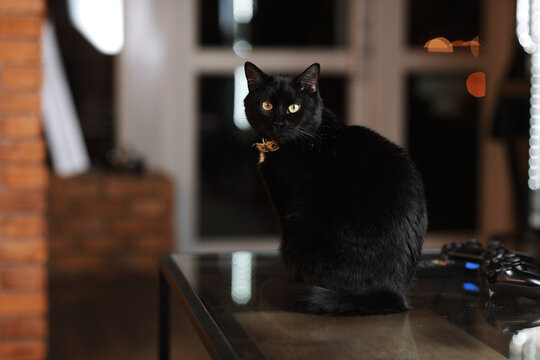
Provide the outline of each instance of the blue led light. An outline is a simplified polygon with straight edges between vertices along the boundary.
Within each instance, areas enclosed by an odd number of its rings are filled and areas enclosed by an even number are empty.
[[[466,268],[471,270],[475,270],[479,268],[479,264],[470,262],[467,262],[465,265]]]
[[[476,285],[472,283],[468,282],[464,282],[463,285],[464,290],[474,292],[479,292],[480,288]]]

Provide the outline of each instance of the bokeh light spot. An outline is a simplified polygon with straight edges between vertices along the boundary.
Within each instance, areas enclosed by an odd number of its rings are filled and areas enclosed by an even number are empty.
[[[461,40],[455,40],[457,41],[453,41],[452,44],[453,47],[462,47],[467,46],[465,42]]]
[[[472,40],[468,41],[456,40],[451,43],[454,48],[461,47],[469,47],[471,52],[474,57],[478,57],[479,55],[480,46],[479,37],[477,36],[472,39]]]
[[[470,48],[471,52],[474,57],[478,57],[479,55],[480,44],[478,35],[470,41],[466,42],[466,43]]]
[[[468,92],[472,95],[476,97],[485,97],[485,87],[486,77],[485,73],[481,72],[474,72],[468,76],[466,81],[466,85]]]
[[[449,40],[443,37],[438,37],[428,41],[424,46],[424,48],[428,48],[428,52],[449,53],[453,53],[453,47]]]

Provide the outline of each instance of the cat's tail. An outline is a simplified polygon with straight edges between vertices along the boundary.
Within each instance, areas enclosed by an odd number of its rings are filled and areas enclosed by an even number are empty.
[[[328,315],[365,315],[386,314],[403,312],[410,309],[406,300],[399,294],[389,290],[378,290],[365,294],[357,294],[345,293],[315,286],[310,286],[303,289],[298,298],[301,311],[315,314]]]

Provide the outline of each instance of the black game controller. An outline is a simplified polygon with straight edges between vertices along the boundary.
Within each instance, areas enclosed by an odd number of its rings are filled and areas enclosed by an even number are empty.
[[[441,250],[441,254],[445,257],[451,259],[470,261],[481,263],[490,256],[488,254],[489,250],[483,247],[479,241],[475,238],[470,238],[466,243],[460,242],[453,242],[453,243],[444,245]]]
[[[534,299],[540,299],[540,267],[534,258],[523,254],[507,250],[502,246],[502,242],[498,240],[491,240],[487,248],[483,246],[477,239],[473,238],[464,243],[458,242],[444,245],[441,252],[443,259],[453,260],[457,262],[461,261],[465,261],[469,264],[474,264],[476,268],[480,267],[480,273],[485,285],[490,289],[490,294],[494,293],[501,296],[522,296]]]
[[[537,261],[534,258],[522,253],[508,250],[503,247],[501,241],[497,240],[491,240],[489,245],[487,249],[488,251],[488,258],[485,260],[490,260],[497,259],[500,261],[508,261],[512,259],[519,258],[522,264],[528,268],[525,269],[519,269],[532,272],[539,272],[540,268]]]
[[[465,268],[464,264],[460,262],[454,260],[448,259],[444,260],[438,259],[425,259],[419,261],[417,266],[416,273],[417,278],[428,278],[439,277],[458,276],[463,275]]]
[[[460,242],[454,242],[443,246],[441,250],[441,257],[434,259],[428,259],[420,260],[417,267],[416,274],[419,278],[435,277],[467,276],[477,274],[477,270],[482,262],[489,257],[488,252],[491,251],[482,246],[475,238],[471,238],[466,243]]]
[[[441,254],[446,258],[451,259],[469,261],[479,263],[496,258],[500,260],[504,258],[513,258],[518,257],[522,263],[527,265],[528,271],[538,272],[539,268],[535,259],[524,254],[510,251],[504,248],[501,241],[496,239],[491,240],[487,248],[483,247],[481,243],[475,238],[471,238],[466,243],[456,242],[444,245],[441,250]]]
[[[490,291],[498,295],[505,296],[522,296],[535,299],[540,299],[540,275],[536,272],[536,266],[528,262],[524,261],[514,253],[509,254],[488,260],[481,266],[480,271],[482,277],[488,285]]]

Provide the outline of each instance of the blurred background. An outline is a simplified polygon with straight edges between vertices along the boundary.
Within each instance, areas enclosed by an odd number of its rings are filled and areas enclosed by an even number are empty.
[[[258,153],[250,146],[256,141],[243,114],[242,99],[248,93],[242,67],[245,61],[252,61],[267,73],[298,74],[315,61],[321,64],[320,90],[325,103],[349,124],[366,125],[409,150],[424,177],[429,211],[429,227],[425,248],[439,248],[442,244],[475,236],[484,242],[497,235],[511,248],[531,249],[536,243],[540,217],[537,202],[536,154],[535,111],[530,112],[531,65],[536,49],[527,27],[532,20],[523,3],[516,18],[516,0],[200,0],[107,0],[34,0],[19,3],[0,1],[1,18],[15,18],[10,27],[0,22],[1,41],[42,44],[45,81],[25,79],[19,69],[36,65],[40,58],[3,60],[2,68],[17,67],[10,83],[4,81],[2,91],[17,94],[44,91],[43,104],[47,152],[29,160],[23,156],[0,157],[17,168],[34,161],[51,176],[41,181],[22,180],[22,185],[0,187],[0,195],[11,191],[17,196],[38,193],[47,197],[47,206],[30,210],[0,207],[0,219],[37,216],[38,230],[28,233],[28,222],[20,222],[6,239],[19,236],[29,241],[47,241],[48,252],[17,265],[46,268],[48,280],[32,284],[47,296],[50,310],[49,331],[41,320],[32,338],[49,338],[49,343],[35,354],[42,359],[48,346],[49,359],[88,359],[149,358],[157,353],[157,253],[175,251],[277,250],[279,230],[256,171]],[[27,116],[38,116],[39,110],[12,105],[0,121],[1,144],[35,139],[37,133]],[[207,356],[180,311],[176,311],[175,353],[183,358],[203,358]],[[32,178],[18,171],[8,179]],[[55,28],[38,27],[44,18]]]
[[[428,195],[430,226],[427,245],[475,235],[484,238],[497,234],[512,236],[521,231],[519,213],[527,213],[527,149],[513,169],[505,136],[506,120],[497,119],[502,100],[523,98],[521,113],[511,112],[510,130],[523,129],[523,134],[512,133],[512,142],[521,135],[528,142],[528,85],[530,81],[530,61],[516,39],[515,1],[487,2],[478,1],[432,2],[418,0],[396,1],[304,1],[206,0],[198,2],[136,1],[122,5],[122,39],[113,55],[101,52],[74,26],[69,2],[49,0],[49,9],[56,28],[58,42],[92,169],[111,169],[111,155],[122,153],[125,161],[116,168],[134,173],[159,172],[172,181],[173,248],[180,250],[275,249],[278,230],[254,166],[258,155],[250,146],[254,141],[241,106],[246,92],[242,64],[248,59],[269,73],[297,74],[314,62],[322,63],[321,92],[327,106],[350,124],[366,125],[408,149],[423,173]],[[431,39],[442,36],[451,42],[479,40],[476,55],[471,46],[454,46],[451,53],[423,47]],[[466,88],[467,77],[474,72],[486,73],[485,96],[475,98]],[[104,21],[97,25],[112,39],[114,24],[106,31]]]

